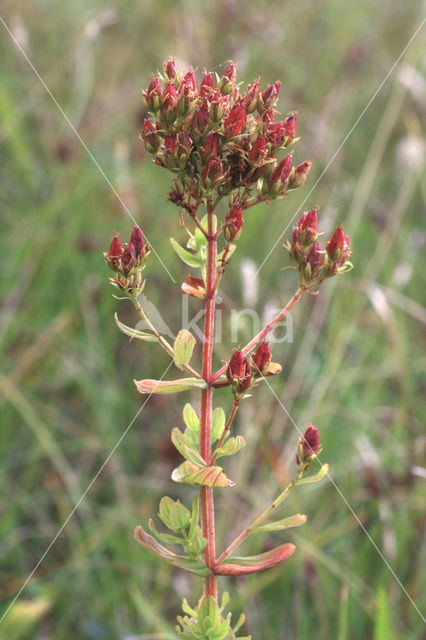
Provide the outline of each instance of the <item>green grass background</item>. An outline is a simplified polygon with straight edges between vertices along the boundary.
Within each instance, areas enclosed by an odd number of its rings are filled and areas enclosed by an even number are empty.
[[[4,28],[0,23],[1,300],[0,319],[0,499],[1,607],[4,612],[143,402],[131,382],[134,377],[161,377],[169,357],[154,345],[129,343],[112,322],[115,309],[127,325],[135,321],[129,304],[113,299],[102,255],[114,231],[130,234],[131,220]],[[180,328],[180,283],[187,273],[172,251],[167,237],[185,238],[178,226],[177,209],[166,201],[170,175],[152,163],[138,138],[143,114],[139,93],[168,54],[184,65],[221,71],[228,58],[239,64],[239,80],[284,81],[278,106],[283,113],[299,110],[297,161],[312,159],[313,167],[305,185],[285,200],[248,211],[238,250],[224,280],[221,312],[225,337],[232,307],[242,307],[241,260],[250,257],[259,267],[423,19],[424,3],[377,0],[224,1],[2,1],[2,16],[113,185],[128,206],[178,284],[174,285],[159,261],[151,254],[146,293],[175,331]],[[293,313],[294,342],[276,345],[273,358],[283,364],[283,374],[271,382],[274,390],[300,429],[309,420],[320,427],[324,452],[335,483],[418,607],[425,611],[424,546],[424,482],[416,468],[424,465],[422,386],[425,309],[422,217],[426,191],[422,168],[425,89],[422,29],[310,196],[305,206],[320,204],[320,225],[327,235],[341,220],[352,238],[354,271],[325,284],[318,296],[305,299]],[[172,426],[180,425],[184,395],[150,399],[0,626],[0,638],[108,639],[173,638],[173,622],[184,594],[193,605],[202,585],[153,558],[133,541],[132,529],[156,512],[160,497],[166,493],[189,503],[193,491],[169,481],[176,460],[167,438]],[[234,612],[247,611],[246,631],[256,640],[421,640],[425,624],[333,485],[328,480],[299,490],[280,510],[281,517],[299,511],[309,514],[308,524],[293,532],[245,542],[244,553],[289,540],[298,550],[285,566],[246,578],[220,581],[231,593]],[[225,465],[237,487],[217,492],[218,544],[221,548],[250,516],[265,507],[293,471],[297,430],[269,389],[259,386],[240,412],[237,428],[249,440],[246,449]],[[294,272],[281,270],[288,262],[282,244],[291,227],[261,268],[257,312],[286,302],[297,284]],[[216,362],[228,358],[232,346],[225,340],[217,345]],[[230,393],[218,392],[215,404],[230,408]],[[250,337],[249,322],[241,323],[240,342]]]

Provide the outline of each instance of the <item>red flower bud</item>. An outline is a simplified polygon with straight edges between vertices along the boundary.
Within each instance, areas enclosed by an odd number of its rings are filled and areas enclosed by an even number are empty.
[[[349,243],[349,236],[344,235],[343,229],[341,225],[335,230],[335,231],[326,246],[326,251],[331,262],[331,269],[335,271],[345,262],[350,258],[351,254]]]
[[[130,238],[129,244],[133,246],[136,260],[144,256],[146,252],[146,249],[142,232],[138,225],[135,225],[132,231]]]
[[[116,234],[112,239],[110,246],[109,253],[104,253],[104,257],[108,265],[112,270],[117,271],[120,266],[120,260],[123,252],[120,240],[118,235]]]
[[[200,91],[199,93],[200,97],[205,98],[209,96],[210,92],[214,90],[215,86],[214,85],[214,80],[212,75],[207,73],[204,76],[200,86]]]
[[[267,371],[272,357],[270,351],[269,346],[267,341],[263,341],[258,347],[255,353],[251,356],[254,374],[257,375],[264,375]]]
[[[284,190],[286,186],[286,183],[290,173],[292,165],[292,158],[291,154],[289,154],[279,162],[272,173],[270,186],[273,193],[278,193]]]
[[[203,181],[207,187],[212,187],[218,184],[223,176],[223,170],[222,165],[220,161],[217,157],[211,156],[208,160],[202,172],[202,177]]]
[[[303,213],[299,221],[298,226],[302,243],[307,247],[318,236],[317,219],[317,209],[313,209]]]
[[[228,380],[231,384],[235,379],[239,379],[244,376],[245,368],[245,357],[243,353],[238,349],[234,353],[228,363],[226,372]]]
[[[307,461],[312,460],[318,450],[320,445],[319,434],[318,429],[313,425],[309,425],[305,432],[302,442],[302,449],[303,461]]]
[[[247,359],[239,349],[234,352],[234,353],[229,362],[227,368],[226,373],[228,380],[232,385],[235,392],[240,393],[248,389],[251,385],[252,380],[251,375],[250,367]]]
[[[170,152],[170,153],[174,154],[176,149],[176,141],[174,137],[172,136],[166,136],[164,140],[164,144],[166,151]]]
[[[236,67],[232,62],[225,70],[221,79],[219,83],[218,88],[222,93],[225,96],[231,92],[236,80]]]
[[[123,269],[123,273],[124,272],[126,276],[136,264],[135,250],[132,244],[126,244],[121,258],[121,265]]]
[[[268,86],[262,93],[258,102],[258,109],[260,105],[260,111],[262,114],[264,109],[273,108],[277,101],[281,86],[281,81],[276,81],[276,82]]]
[[[271,144],[274,149],[278,147],[283,143],[285,136],[285,131],[284,122],[281,121],[276,123],[272,122],[267,126],[265,134],[267,139]]]
[[[219,153],[219,138],[217,133],[211,133],[206,139],[204,145],[200,149],[201,155],[203,160],[205,161],[211,156],[217,157]]]
[[[289,144],[294,138],[296,133],[297,121],[297,113],[293,113],[284,120],[284,132],[287,139],[285,144]]]
[[[227,242],[231,242],[238,239],[240,235],[243,224],[243,217],[242,208],[238,201],[236,202],[228,214],[224,226],[224,236]]]
[[[256,108],[258,102],[260,90],[258,80],[255,80],[252,84],[248,86],[246,94],[244,99],[245,101],[246,110],[247,114],[253,113]]]
[[[290,180],[289,187],[293,189],[300,187],[304,183],[306,179],[312,164],[310,161],[305,161],[296,167],[293,175]]]
[[[147,91],[142,94],[146,104],[148,108],[155,112],[160,108],[162,96],[161,93],[161,86],[159,78],[155,76],[152,76]]]
[[[304,274],[307,281],[309,282],[319,275],[319,272],[323,263],[323,257],[319,243],[316,240],[310,247],[306,253]]]
[[[204,112],[198,109],[193,112],[191,120],[190,130],[191,136],[195,142],[199,142],[203,136],[207,125],[208,117]]]
[[[246,113],[245,106],[240,103],[236,103],[225,120],[224,125],[224,133],[226,138],[231,138],[239,135],[245,126],[246,122]]]
[[[190,70],[192,71],[187,72],[184,77],[182,81],[180,91],[182,87],[187,86],[191,88],[194,92],[196,89],[196,80],[195,76],[194,71]]]
[[[169,57],[166,63],[163,64],[164,71],[167,76],[171,81],[175,78],[177,70],[175,62],[173,58]]]
[[[145,119],[143,125],[142,137],[144,142],[145,147],[149,153],[156,153],[160,145],[160,139],[156,128],[153,124],[149,119]]]
[[[121,257],[121,256],[123,252],[120,240],[118,234],[116,234],[112,239],[110,246],[109,253],[108,251],[108,256],[112,258],[116,258]]]
[[[264,137],[259,137],[254,143],[250,150],[248,156],[248,160],[250,164],[257,166],[261,166],[266,158],[266,145]]]

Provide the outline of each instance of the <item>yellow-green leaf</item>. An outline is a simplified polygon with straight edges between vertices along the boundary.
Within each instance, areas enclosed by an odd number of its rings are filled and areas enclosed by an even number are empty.
[[[187,461],[182,464],[174,470],[171,477],[175,482],[189,484],[193,484],[214,487],[223,487],[234,486],[235,483],[228,479],[223,469],[218,466],[200,467],[197,465]]]
[[[186,364],[188,364],[192,356],[193,350],[195,346],[196,341],[193,335],[187,329],[182,329],[178,334],[175,340],[173,350],[173,354],[174,362],[177,367],[182,370]]]

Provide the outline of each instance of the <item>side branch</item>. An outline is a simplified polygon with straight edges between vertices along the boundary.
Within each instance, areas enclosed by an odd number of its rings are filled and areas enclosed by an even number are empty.
[[[265,338],[268,334],[279,322],[285,318],[285,317],[294,306],[307,289],[306,285],[301,285],[284,308],[248,343],[241,349],[242,353],[246,355],[258,344]],[[226,370],[227,364],[225,364],[214,374],[213,379],[215,383]]]

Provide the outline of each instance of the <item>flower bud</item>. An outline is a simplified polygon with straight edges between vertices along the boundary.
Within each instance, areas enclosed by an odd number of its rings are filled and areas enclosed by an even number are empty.
[[[231,242],[238,239],[241,234],[241,230],[243,225],[243,219],[242,208],[239,202],[236,202],[228,214],[224,224],[224,236],[227,242]]]
[[[136,260],[143,258],[146,253],[146,248],[142,232],[138,225],[135,225],[132,231],[130,238],[129,244],[133,246]]]
[[[160,145],[160,140],[159,135],[156,128],[153,124],[149,119],[145,119],[143,125],[142,137],[144,142],[145,147],[149,153],[156,153]]]
[[[135,250],[133,244],[126,244],[121,258],[121,264],[124,274],[128,275],[131,270],[135,265],[136,263]]]
[[[286,145],[293,141],[296,133],[297,121],[297,113],[292,113],[283,121],[284,127],[284,132],[286,140]]]
[[[305,278],[308,283],[314,279],[320,276],[321,269],[323,262],[323,255],[318,241],[315,241],[310,247],[306,253],[304,273]]]
[[[245,102],[246,109],[246,113],[249,114],[253,113],[255,110],[258,102],[260,90],[258,80],[255,80],[252,84],[248,86],[246,94],[244,98]]]
[[[206,129],[208,119],[205,113],[199,109],[198,109],[193,112],[191,120],[190,129],[191,136],[193,140],[197,143],[202,139]]]
[[[202,82],[201,82],[199,94],[201,98],[207,98],[211,92],[215,88],[214,84],[214,80],[212,75],[208,73],[206,73],[203,78]]]
[[[223,170],[222,165],[220,161],[217,157],[211,156],[208,160],[202,172],[202,179],[204,183],[207,188],[211,188],[217,185],[221,180],[223,176]]]
[[[218,91],[212,91],[208,98],[208,112],[210,117],[214,122],[218,122],[222,119],[223,115],[224,107],[224,99],[222,94]]]
[[[349,244],[349,236],[344,235],[343,229],[341,225],[339,225],[326,245],[327,261],[327,270],[337,273],[340,267],[349,259],[352,254]]]
[[[264,137],[259,137],[253,144],[250,150],[248,155],[248,159],[249,163],[255,166],[262,166],[266,157],[266,145]]]
[[[204,145],[200,149],[201,156],[203,161],[206,162],[209,157],[212,156],[217,157],[219,153],[219,139],[218,134],[214,132],[210,134],[206,139]]]
[[[186,86],[190,87],[195,93],[196,89],[196,80],[195,75],[193,70],[187,72],[184,77],[182,81],[181,87]]]
[[[272,193],[277,194],[283,192],[287,185],[287,180],[289,176],[291,170],[292,164],[292,158],[291,154],[289,154],[279,162],[275,168],[272,174],[271,179],[270,186]]]
[[[272,356],[270,352],[269,346],[267,341],[263,341],[258,347],[255,353],[251,355],[252,364],[252,368],[255,375],[265,375],[268,370],[269,365],[271,361]]]
[[[246,113],[245,106],[240,103],[236,103],[227,117],[224,122],[224,132],[225,138],[231,138],[239,135],[245,126],[246,122]]]
[[[313,242],[318,236],[317,219],[317,209],[312,209],[312,210],[304,212],[301,217],[297,226],[299,227],[301,241],[303,245],[307,246]]]
[[[281,81],[276,81],[276,82],[268,86],[262,93],[259,98],[257,107],[260,114],[266,109],[273,108],[276,104],[280,90],[281,86]]]
[[[318,430],[315,426],[311,424],[307,428],[303,437],[299,439],[298,448],[298,460],[299,464],[309,462],[315,459],[320,446],[319,434]]]
[[[289,189],[295,189],[299,187],[304,183],[306,179],[312,164],[310,161],[305,161],[296,167],[292,176],[289,182]]]
[[[161,113],[164,118],[169,124],[173,122],[176,118],[177,114],[177,109],[176,105],[178,97],[174,84],[168,83],[165,87],[163,93],[163,102],[161,108]]]
[[[234,353],[229,362],[227,368],[226,373],[228,380],[232,386],[234,393],[241,393],[248,389],[251,385],[252,381],[250,367],[247,359],[238,348]]]
[[[274,122],[268,123],[265,132],[266,139],[270,142],[273,150],[282,145],[285,137],[285,133],[284,122],[280,121],[275,123]]]
[[[120,266],[120,260],[123,252],[120,240],[117,233],[112,239],[110,246],[109,252],[104,254],[105,259],[108,265],[112,270],[117,271]]]
[[[145,102],[147,106],[151,111],[156,112],[160,108],[162,96],[160,80],[157,76],[152,76],[150,82],[148,89],[142,93]]]
[[[175,78],[177,70],[175,62],[173,58],[174,57],[169,57],[166,63],[163,64],[164,71],[167,76],[171,81]]]
[[[221,79],[218,85],[218,88],[221,92],[223,96],[229,95],[231,92],[236,80],[236,66],[231,62],[225,70]]]
[[[179,115],[185,117],[190,114],[195,107],[197,103],[196,99],[196,95],[190,84],[182,84],[178,91],[179,96],[178,101],[178,111]]]

